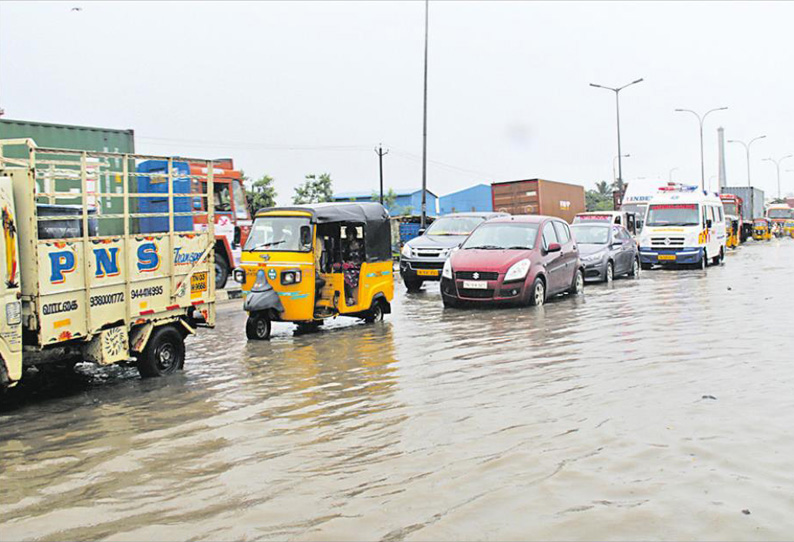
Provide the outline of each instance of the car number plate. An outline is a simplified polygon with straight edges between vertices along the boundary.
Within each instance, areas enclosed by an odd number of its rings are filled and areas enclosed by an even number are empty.
[[[420,276],[438,276],[440,272],[439,270],[431,269],[427,269],[423,270],[417,270],[417,275]]]
[[[463,281],[463,289],[481,289],[483,290],[488,288],[488,284],[487,281]]]
[[[660,254],[658,257],[659,260],[676,260],[676,255],[672,254],[673,255],[667,254]]]

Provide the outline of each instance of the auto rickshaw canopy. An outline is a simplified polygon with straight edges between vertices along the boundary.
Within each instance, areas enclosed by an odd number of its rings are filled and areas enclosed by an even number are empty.
[[[388,211],[380,203],[362,202],[331,202],[325,203],[280,207],[274,207],[262,209],[257,213],[257,217],[267,214],[276,214],[280,212],[304,212],[310,216],[310,222],[314,224],[328,224],[333,223],[363,225],[365,253],[367,262],[390,261],[392,257],[391,250],[391,229]]]

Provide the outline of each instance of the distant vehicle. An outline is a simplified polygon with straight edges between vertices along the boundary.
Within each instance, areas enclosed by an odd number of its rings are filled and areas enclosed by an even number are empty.
[[[692,186],[670,183],[667,187],[662,187],[649,203],[644,227],[640,239],[640,261],[642,269],[650,269],[653,264],[695,264],[704,269],[710,262],[716,265],[723,261],[726,248],[726,226],[723,206],[718,194],[701,190],[696,186]]]
[[[639,275],[640,269],[639,253],[637,245],[626,229],[622,226],[605,223],[586,222],[572,225],[571,230],[579,249],[580,259],[584,267],[585,280],[591,280],[605,282],[611,282],[616,277],[624,275],[635,277]]]
[[[786,204],[772,204],[767,207],[765,216],[772,222],[771,227],[774,229],[782,228],[787,220],[794,218],[794,210]]]
[[[742,198],[733,194],[721,194],[720,198],[722,202],[726,221],[726,246],[729,248],[735,248],[741,243],[745,241],[742,214],[741,210],[743,202]]]
[[[632,213],[617,211],[594,211],[590,212],[578,213],[573,220],[573,224],[586,223],[606,223],[624,226],[631,235],[637,233],[636,226],[636,216]]]
[[[767,241],[771,240],[773,236],[772,229],[772,225],[770,220],[764,217],[760,217],[753,221],[753,231],[752,235],[753,239],[759,241],[763,240]]]
[[[794,237],[794,219],[790,219],[785,222],[783,231],[785,236],[790,236]]]
[[[758,188],[745,186],[737,187],[723,187],[720,192],[722,196],[729,195],[733,195],[741,199],[742,203],[740,209],[741,211],[740,215],[742,220],[742,230],[740,234],[740,240],[742,243],[752,237],[753,222],[755,218],[761,217],[765,216],[764,198],[765,200],[764,192]],[[727,209],[726,207],[726,215],[730,214]]]
[[[635,179],[627,183],[621,204],[620,211],[634,214],[637,222],[636,227],[637,233],[641,232],[644,225],[644,219],[648,203],[656,194],[660,187],[669,185],[668,181],[659,179]]]
[[[566,222],[553,217],[532,215],[497,218],[482,223],[450,257],[443,266],[441,286],[442,301],[447,308],[468,304],[519,304],[543,305],[550,296],[565,292],[580,293],[584,285],[584,275],[576,243]]]
[[[425,231],[419,230],[419,236],[412,239],[404,244],[401,251],[400,264],[400,273],[406,287],[411,292],[418,291],[425,281],[439,281],[444,263],[452,250],[460,245],[473,230],[483,222],[491,218],[509,216],[505,213],[454,213],[436,219]]]
[[[586,211],[584,186],[540,179],[525,180],[491,183],[493,211],[509,213],[515,215],[546,215],[560,218],[570,223],[577,214]]]

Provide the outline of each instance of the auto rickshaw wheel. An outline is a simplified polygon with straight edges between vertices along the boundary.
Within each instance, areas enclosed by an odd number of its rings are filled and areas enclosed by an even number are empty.
[[[255,313],[248,316],[246,324],[246,337],[250,340],[269,340],[271,332],[271,321],[269,315],[266,313]]]
[[[372,306],[368,312],[364,319],[368,323],[372,323],[376,322],[383,321],[384,317],[384,310],[383,305],[380,299],[373,300]]]

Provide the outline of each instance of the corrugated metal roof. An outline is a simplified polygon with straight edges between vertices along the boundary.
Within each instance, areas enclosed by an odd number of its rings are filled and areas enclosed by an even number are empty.
[[[341,192],[333,194],[334,199],[363,198],[371,198],[373,194],[377,194],[379,190],[374,190],[367,192],[363,191],[353,192]],[[421,191],[421,189],[392,189],[398,197],[403,197],[412,195]],[[437,197],[431,190],[427,190],[427,194]],[[384,193],[388,193],[389,189],[385,189]]]

